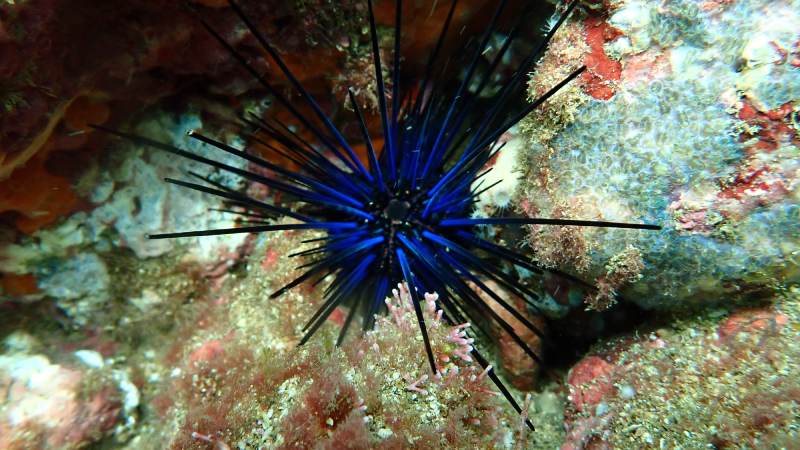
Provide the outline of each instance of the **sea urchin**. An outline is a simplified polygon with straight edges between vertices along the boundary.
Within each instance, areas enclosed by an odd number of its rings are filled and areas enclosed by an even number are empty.
[[[386,92],[372,3],[368,0],[370,33],[384,148],[376,149],[352,89],[348,95],[368,153],[363,162],[337,126],[293,75],[275,48],[235,1],[229,4],[314,114],[306,117],[211,26],[203,21],[205,27],[271,94],[314,139],[306,140],[288,124],[249,116],[242,120],[277,143],[267,148],[301,167],[296,172],[256,155],[195,132],[190,136],[266,170],[269,176],[238,168],[144,137],[103,128],[107,132],[205,164],[281,192],[295,200],[291,208],[267,203],[202,177],[205,183],[166,179],[171,183],[213,195],[240,209],[230,211],[246,218],[247,226],[150,235],[152,239],[290,230],[324,230],[324,237],[312,239],[319,246],[296,254],[309,258],[297,278],[271,295],[275,298],[304,282],[334,276],[324,292],[323,304],[309,320],[300,343],[305,343],[338,306],[349,308],[339,339],[340,344],[357,314],[363,318],[362,330],[372,328],[375,314],[382,313],[390,287],[402,280],[407,281],[431,371],[438,372],[427,334],[419,296],[423,292],[438,291],[445,320],[453,324],[469,322],[482,334],[481,324],[492,323],[505,330],[529,357],[541,363],[541,358],[481,296],[486,296],[540,337],[542,333],[519,311],[486,284],[488,280],[531,303],[538,296],[501,267],[500,260],[538,273],[542,271],[524,255],[486,239],[480,226],[533,224],[656,229],[654,225],[578,220],[531,218],[475,218],[472,213],[479,194],[492,186],[482,187],[480,180],[489,170],[487,164],[503,145],[497,143],[501,135],[585,70],[583,66],[530,104],[520,105],[527,74],[577,2],[568,7],[538,45],[503,82],[487,93],[502,59],[508,53],[526,16],[522,15],[484,71],[477,70],[487,51],[507,2],[500,0],[477,45],[471,45],[464,69],[456,80],[443,69],[452,58],[441,55],[458,0],[453,0],[421,79],[410,89],[401,90],[400,59],[402,0],[396,0],[391,93]],[[492,369],[487,373],[518,413],[521,409]],[[471,355],[485,368],[489,362],[474,348]],[[291,217],[295,222],[270,223],[276,217]]]

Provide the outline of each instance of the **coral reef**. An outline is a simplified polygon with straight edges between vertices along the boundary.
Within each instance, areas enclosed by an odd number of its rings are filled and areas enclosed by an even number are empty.
[[[386,302],[391,314],[377,321],[377,327],[363,338],[352,337],[340,349],[332,346],[345,315],[341,310],[320,330],[321,337],[298,349],[293,348],[302,325],[320,302],[317,290],[295,292],[277,302],[264,303],[264,294],[292,278],[284,260],[274,256],[302,248],[300,233],[290,232],[259,238],[246,262],[246,271],[209,292],[209,297],[198,302],[195,314],[170,333],[179,336],[171,347],[151,352],[139,367],[147,381],[141,392],[147,407],[140,433],[127,445],[146,449],[159,443],[174,448],[294,448],[336,447],[347,441],[350,448],[514,448],[541,438],[527,430],[520,418],[503,403],[481,368],[468,355],[473,341],[464,337],[465,324],[451,327],[442,322],[434,294],[425,294],[425,312],[434,353],[443,374],[432,377],[419,346],[419,332],[407,290],[401,285]],[[554,415],[552,400],[541,402],[542,415]],[[537,422],[538,412],[533,402],[531,417]]]
[[[401,285],[387,301],[391,316],[379,320],[375,330],[368,333],[364,340],[342,352],[326,350],[326,345],[315,345],[302,351],[279,372],[277,398],[268,401],[272,405],[258,416],[257,426],[237,444],[239,448],[289,448],[295,446],[333,448],[347,441],[350,448],[481,448],[497,446],[514,439],[519,419],[506,413],[485,375],[469,356],[470,340],[464,340],[463,326],[449,327],[440,321],[441,313],[436,308],[436,295],[425,294],[426,312],[430,325],[429,331],[437,359],[442,368],[441,376],[431,377],[415,343],[417,334],[416,319],[406,288]]]

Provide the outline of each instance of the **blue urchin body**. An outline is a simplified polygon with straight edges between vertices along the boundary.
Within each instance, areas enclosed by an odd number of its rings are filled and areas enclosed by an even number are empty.
[[[293,172],[267,160],[192,131],[191,136],[271,171],[275,176],[265,176],[221,163],[147,138],[111,130],[107,131],[238,175],[292,196],[301,207],[293,209],[272,205],[204,179],[205,184],[176,180],[166,181],[223,198],[229,204],[246,208],[247,212],[238,213],[255,224],[238,228],[170,233],[149,236],[156,239],[235,233],[246,233],[293,229],[318,229],[327,232],[315,248],[295,254],[306,256],[312,261],[300,267],[304,272],[271,296],[276,297],[302,283],[334,275],[324,294],[324,303],[307,323],[301,344],[306,342],[339,305],[350,308],[339,338],[340,344],[358,312],[363,318],[363,330],[371,329],[391,286],[403,279],[408,283],[431,371],[437,372],[420,305],[419,292],[438,291],[445,319],[452,324],[470,322],[482,333],[481,324],[492,323],[505,330],[530,357],[540,363],[540,357],[480,295],[486,295],[533,332],[542,335],[530,321],[486,284],[488,279],[530,303],[537,296],[494,262],[502,261],[536,272],[542,271],[525,256],[481,237],[480,225],[543,224],[658,229],[651,225],[559,219],[472,218],[474,204],[482,191],[479,181],[490,158],[500,149],[496,140],[506,131],[585,69],[577,70],[536,101],[524,107],[512,108],[522,96],[527,73],[577,2],[573,2],[539,45],[520,65],[480,112],[477,100],[517,34],[513,29],[482,77],[475,73],[507,1],[500,1],[455,90],[446,88],[447,76],[436,67],[458,1],[453,0],[436,45],[414,95],[402,95],[399,78],[402,1],[397,0],[391,105],[387,102],[372,4],[368,0],[370,29],[384,145],[382,151],[376,151],[352,91],[349,97],[367,149],[368,161],[362,163],[338,128],[295,78],[272,45],[235,2],[231,6],[315,114],[309,118],[302,114],[207,23],[206,28],[316,139],[307,143],[286,124],[250,117],[243,120],[278,143],[268,148],[302,167]],[[518,413],[521,409],[491,369],[488,374]],[[284,216],[296,219],[296,224],[271,224],[267,219]],[[472,354],[484,368],[489,362],[475,349]]]

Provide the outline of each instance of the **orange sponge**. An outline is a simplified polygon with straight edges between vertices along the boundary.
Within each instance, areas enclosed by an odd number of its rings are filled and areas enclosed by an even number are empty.
[[[17,211],[23,215],[16,220],[16,225],[19,230],[29,234],[53,222],[63,215],[75,210],[78,204],[78,198],[73,191],[68,180],[62,177],[51,175],[45,168],[41,157],[36,157],[23,167],[14,171],[10,177],[0,182],[0,212],[11,211]]]
[[[11,274],[2,274],[0,277],[0,288],[4,294],[12,296],[23,296],[38,293],[39,291],[34,275],[30,274],[21,275]]]

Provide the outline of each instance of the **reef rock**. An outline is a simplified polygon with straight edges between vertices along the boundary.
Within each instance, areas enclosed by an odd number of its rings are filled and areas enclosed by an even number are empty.
[[[81,326],[87,324],[96,312],[102,310],[111,298],[113,288],[105,259],[113,249],[130,249],[137,258],[155,258],[180,249],[182,263],[212,268],[227,261],[245,244],[245,234],[233,234],[213,237],[155,240],[147,238],[151,233],[201,229],[226,228],[235,226],[230,214],[213,210],[222,206],[214,197],[164,182],[165,177],[186,179],[191,172],[235,189],[244,187],[242,182],[229,174],[186,162],[178,169],[171,154],[133,144],[117,142],[119,148],[84,174],[80,183],[91,187],[87,196],[95,202],[94,208],[73,214],[56,227],[40,230],[28,237],[0,249],[0,270],[17,276],[33,276],[39,299],[44,295],[51,297],[75,324]],[[151,117],[136,126],[137,130],[154,138],[210,157],[213,150],[186,136],[187,131],[203,127],[197,114],[174,115],[155,112]],[[216,151],[213,157],[234,167],[242,167],[242,160]],[[231,145],[242,144],[231,137]]]
[[[66,449],[81,448],[100,440],[113,429],[122,411],[121,395],[114,384],[92,375],[87,371],[55,364],[42,354],[11,353],[0,355],[0,388],[5,394],[0,405],[0,449]]]
[[[720,311],[645,332],[641,336],[629,335],[601,345],[573,366],[568,376],[567,435],[563,450],[593,448],[662,448],[666,446],[688,448],[792,447],[798,440],[798,412],[800,408],[800,349],[797,342],[797,331],[800,326],[800,291],[794,289],[775,298],[776,305],[729,312]]]
[[[519,200],[520,209],[529,216],[654,223],[664,227],[659,231],[533,226],[528,240],[540,264],[570,271],[597,285],[599,291],[586,297],[589,306],[601,310],[611,305],[617,292],[645,307],[667,308],[720,301],[732,294],[763,289],[773,283],[800,279],[797,258],[800,236],[797,225],[800,154],[797,119],[800,108],[800,63],[798,59],[800,3],[794,0],[725,2],[617,0],[596,3],[582,18],[578,16],[555,39],[530,83],[531,95],[539,93],[551,78],[580,63],[588,66],[583,78],[532,114],[522,128],[531,143],[521,159],[527,175]]]

